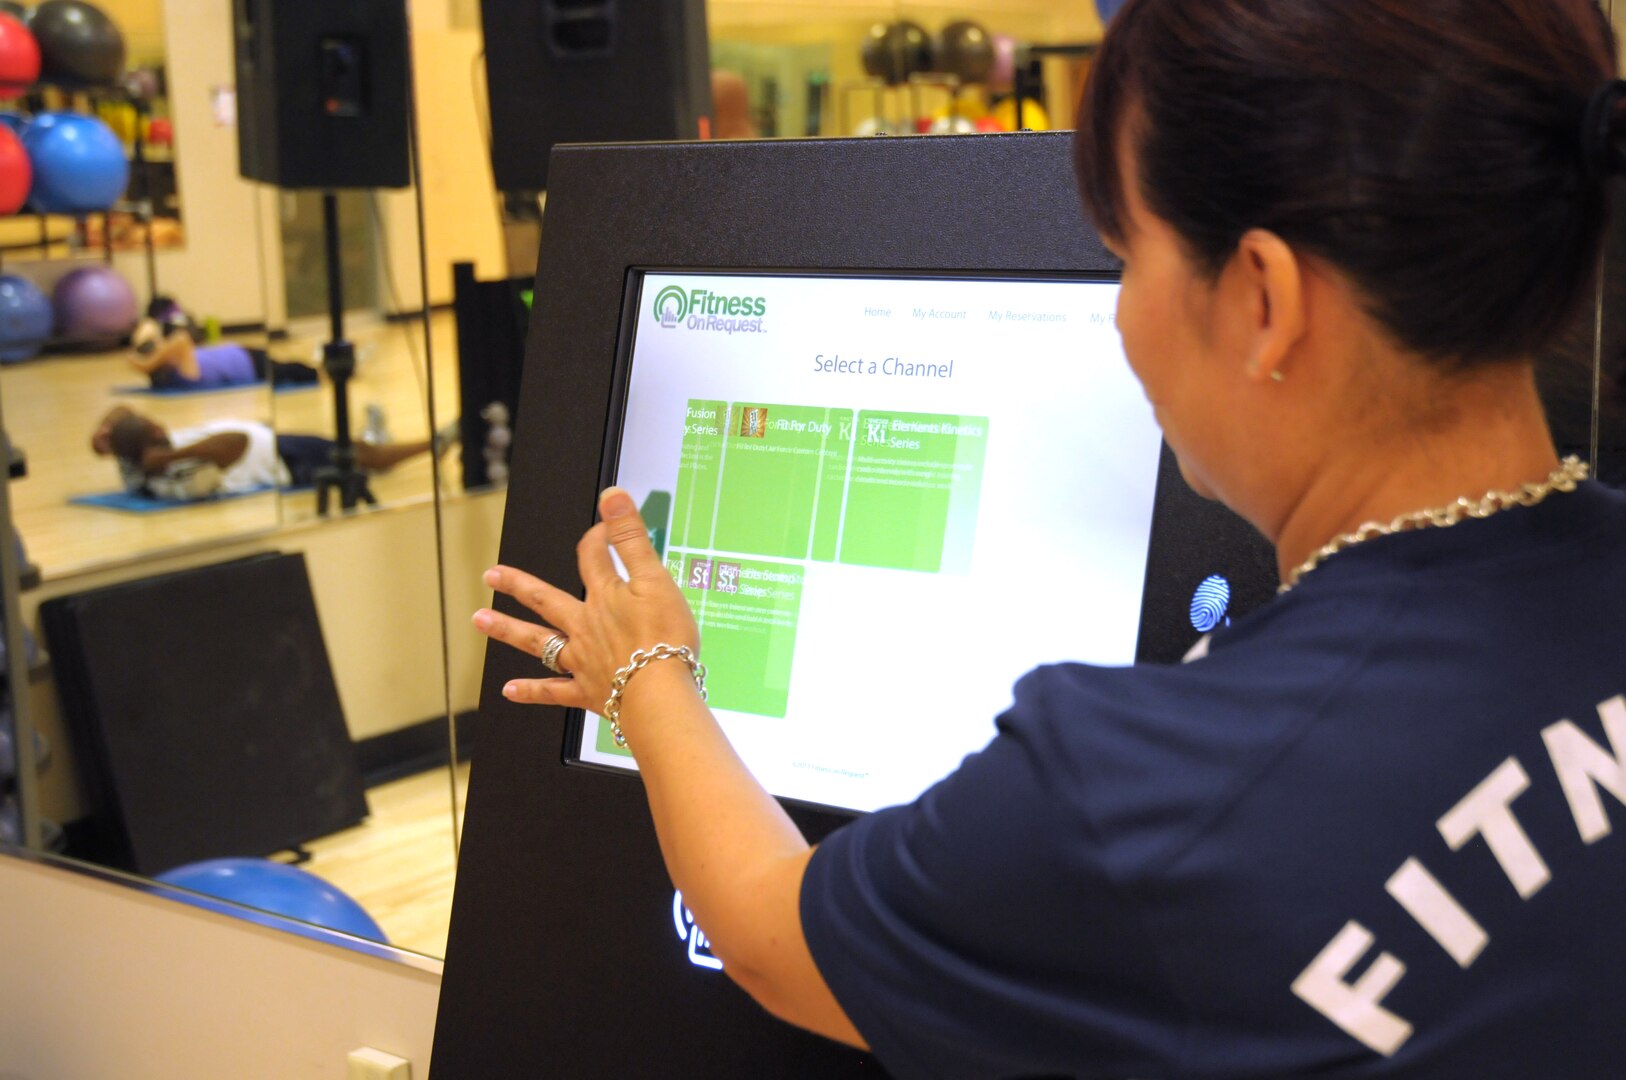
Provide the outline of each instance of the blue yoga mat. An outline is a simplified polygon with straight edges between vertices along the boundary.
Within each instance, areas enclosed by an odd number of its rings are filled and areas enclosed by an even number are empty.
[[[70,504],[106,509],[130,513],[153,513],[213,503],[267,493],[277,489],[269,485],[242,492],[219,494],[192,500],[169,500],[122,491],[76,496],[68,500]]]
[[[252,383],[216,386],[155,388],[150,386],[126,386],[114,388],[113,393],[120,396],[189,396],[255,389],[264,389],[267,385],[263,380]],[[274,388],[273,392],[279,394],[317,389],[321,383],[305,383],[303,384],[285,384]]]

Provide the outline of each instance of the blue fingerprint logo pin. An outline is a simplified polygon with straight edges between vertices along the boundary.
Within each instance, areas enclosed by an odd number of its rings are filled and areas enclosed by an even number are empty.
[[[1208,633],[1227,621],[1225,617],[1231,597],[1230,584],[1224,576],[1212,575],[1204,580],[1196,589],[1190,606],[1190,618],[1193,626],[1199,633]]]

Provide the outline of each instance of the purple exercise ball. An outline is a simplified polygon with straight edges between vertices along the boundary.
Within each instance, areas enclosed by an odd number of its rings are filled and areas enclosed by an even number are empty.
[[[122,276],[107,266],[93,266],[72,270],[57,283],[52,298],[58,332],[62,337],[72,340],[108,342],[128,335],[137,321],[137,302],[132,288]]]

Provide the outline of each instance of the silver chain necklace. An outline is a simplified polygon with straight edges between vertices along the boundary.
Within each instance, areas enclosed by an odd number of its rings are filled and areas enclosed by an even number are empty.
[[[1579,482],[1588,477],[1588,466],[1575,457],[1568,457],[1542,482],[1522,485],[1516,492],[1489,491],[1476,500],[1463,497],[1443,507],[1415,511],[1398,516],[1388,523],[1367,522],[1354,531],[1337,536],[1289,573],[1286,582],[1278,587],[1278,594],[1287,592],[1326,558],[1349,547],[1377,537],[1414,529],[1450,527],[1466,519],[1482,519],[1515,506],[1531,507],[1537,505],[1553,492],[1573,492]]]

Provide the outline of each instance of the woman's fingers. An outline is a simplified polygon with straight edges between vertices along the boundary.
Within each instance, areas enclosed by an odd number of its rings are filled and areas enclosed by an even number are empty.
[[[599,508],[603,519],[586,533],[578,545],[578,567],[590,593],[619,583],[620,577],[610,553],[612,546],[631,580],[666,578],[667,572],[649,537],[647,528],[630,495],[622,489],[613,487],[605,490],[600,499]]]
[[[503,687],[504,698],[517,703],[551,705],[595,711],[603,706],[603,701],[589,701],[581,685],[570,679],[553,678],[549,679],[513,679]]]
[[[474,626],[487,636],[524,652],[535,658],[540,658],[544,648],[553,637],[561,633],[551,627],[517,619],[489,609],[482,609],[473,616]],[[569,670],[562,654],[555,661],[562,670]]]
[[[496,566],[484,574],[484,582],[495,591],[509,595],[553,625],[569,628],[575,625],[583,604],[579,599],[525,572],[507,566]]]
[[[600,495],[599,511],[607,532],[607,540],[619,556],[629,575],[634,580],[666,577],[667,573],[650,539],[647,527],[629,493],[617,487],[610,487]]]
[[[647,527],[630,495],[623,489],[610,487],[601,494],[599,505],[602,520],[587,530],[577,545],[578,570],[589,593],[614,587],[623,580],[611,552],[612,547],[631,580],[659,580],[668,576],[660,556],[651,542]]]
[[[601,522],[594,525],[583,535],[577,546],[578,570],[590,596],[620,583],[621,579],[612,559],[605,525]]]

